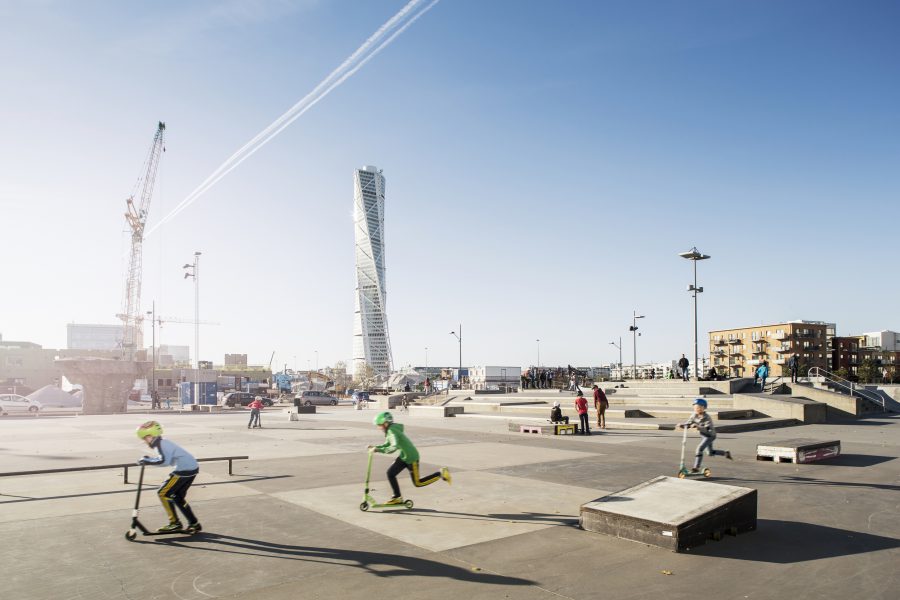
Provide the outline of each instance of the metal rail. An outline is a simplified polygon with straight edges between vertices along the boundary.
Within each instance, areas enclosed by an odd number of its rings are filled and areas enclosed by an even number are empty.
[[[807,379],[815,378],[847,390],[851,396],[858,395],[860,398],[868,400],[881,406],[883,410],[887,410],[884,398],[877,394],[861,388],[852,382],[820,367],[811,367],[808,372]]]
[[[0,472],[0,477],[22,476],[31,475],[71,472],[112,469],[120,468],[124,469],[124,484],[128,484],[128,468],[139,466],[135,462],[124,464],[102,465],[36,470],[12,472]],[[233,460],[245,460],[250,458],[247,456],[227,456],[225,457],[212,457],[195,459],[199,462],[222,461],[228,460],[228,474],[233,475]]]

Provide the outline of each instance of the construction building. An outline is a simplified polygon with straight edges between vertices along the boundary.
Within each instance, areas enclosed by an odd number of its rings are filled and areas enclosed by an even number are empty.
[[[836,327],[833,323],[800,320],[782,323],[709,331],[709,344],[711,365],[721,377],[752,377],[755,369],[765,361],[769,365],[771,375],[776,376],[790,373],[787,366],[790,355],[796,354],[803,369],[818,367],[828,369],[831,365],[831,341],[835,336]]]
[[[74,350],[114,350],[123,348],[123,338],[124,332],[122,324],[84,324],[68,323],[67,328],[67,349]]]

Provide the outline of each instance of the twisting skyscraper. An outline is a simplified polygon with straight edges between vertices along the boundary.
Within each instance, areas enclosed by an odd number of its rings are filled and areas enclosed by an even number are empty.
[[[354,220],[356,275],[356,291],[354,325],[353,366],[356,379],[364,377],[366,365],[370,366],[376,375],[390,375],[392,358],[387,324],[384,247],[384,217],[385,179],[380,170],[371,166],[366,166],[354,172]]]

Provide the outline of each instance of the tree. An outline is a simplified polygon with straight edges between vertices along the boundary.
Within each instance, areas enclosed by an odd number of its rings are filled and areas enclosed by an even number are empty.
[[[857,374],[861,383],[871,383],[881,380],[881,370],[874,359],[870,358],[865,358],[857,369]]]
[[[372,386],[375,381],[375,371],[373,367],[367,363],[363,367],[360,373],[355,374],[355,378],[354,382],[357,387],[367,390]]]

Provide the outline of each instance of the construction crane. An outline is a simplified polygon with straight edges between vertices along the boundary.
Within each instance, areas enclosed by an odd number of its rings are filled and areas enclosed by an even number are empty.
[[[164,144],[165,123],[160,121],[146,162],[146,172],[134,187],[142,186],[139,200],[136,205],[134,193],[126,200],[127,210],[125,217],[131,231],[131,248],[128,272],[126,282],[123,314],[119,315],[123,322],[124,328],[122,341],[124,358],[133,361],[138,344],[142,341],[142,329],[143,317],[140,306],[141,300],[142,270],[142,247],[145,227],[161,154],[165,151]]]

